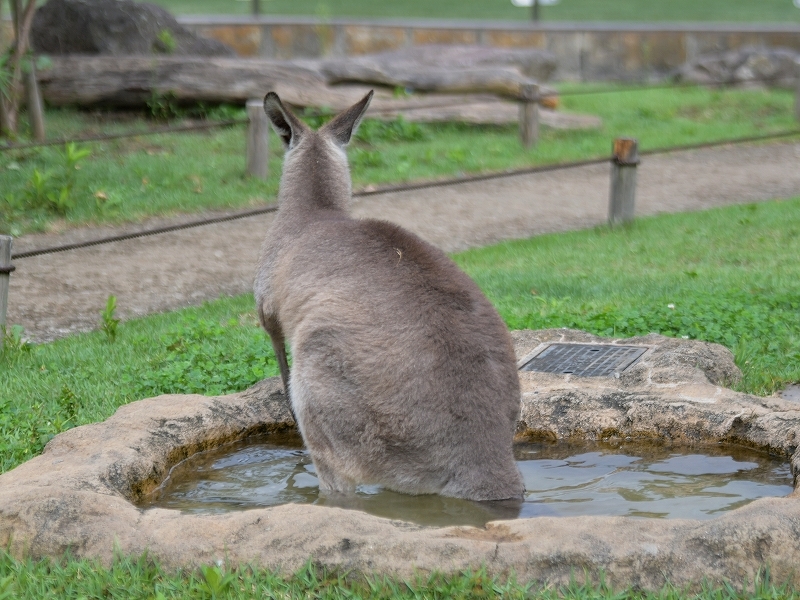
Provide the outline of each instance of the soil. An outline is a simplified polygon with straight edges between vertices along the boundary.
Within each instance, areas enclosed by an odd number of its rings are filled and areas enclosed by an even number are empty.
[[[124,319],[185,307],[227,295],[250,291],[259,247],[273,216],[266,215],[88,248],[14,260],[17,269],[10,279],[8,323],[22,325],[31,341],[46,341],[95,328],[110,293],[117,297],[118,314]],[[610,167],[606,164],[558,171],[356,198],[353,207],[354,216],[393,220],[449,252],[510,239],[591,227],[607,222]],[[644,157],[638,170],[637,215],[700,210],[718,206],[800,196],[800,141],[774,144],[724,147]],[[197,219],[196,214],[172,219],[158,219],[117,227],[81,228],[57,234],[25,235],[14,241],[15,253]]]

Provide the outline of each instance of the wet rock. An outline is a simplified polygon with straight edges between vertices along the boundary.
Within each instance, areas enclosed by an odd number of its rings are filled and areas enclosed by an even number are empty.
[[[768,564],[774,581],[800,583],[800,495],[762,499],[709,521],[643,519],[616,517],[534,518],[490,523],[485,527],[424,527],[349,510],[311,505],[288,505],[216,515],[198,515],[163,509],[140,510],[133,503],[164,479],[171,465],[197,451],[250,435],[294,427],[278,377],[243,392],[222,397],[162,396],[125,405],[104,422],[80,427],[56,436],[39,456],[0,476],[0,544],[18,556],[60,556],[65,552],[111,562],[116,547],[129,554],[148,552],[169,567],[203,564],[218,560],[255,564],[289,573],[303,566],[311,555],[317,564],[356,571],[409,575],[416,571],[456,571],[484,566],[493,574],[515,573],[519,580],[566,584],[574,573],[604,574],[613,585],[658,589],[668,581],[677,586],[727,580],[740,585]],[[721,386],[739,375],[729,352],[720,346],[653,335],[624,340],[608,340],[569,330],[513,332],[517,356],[522,361],[552,342],[640,345],[649,348],[637,363],[616,377],[589,377],[529,372],[521,372],[522,410],[518,438],[648,439],[662,443],[696,446],[731,441],[766,449],[791,461],[795,477],[800,469],[800,411],[797,404],[776,397],[760,398],[732,391]]]

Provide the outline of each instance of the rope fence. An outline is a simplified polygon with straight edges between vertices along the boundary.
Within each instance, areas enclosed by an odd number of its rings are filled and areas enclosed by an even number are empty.
[[[385,186],[368,190],[358,190],[353,193],[353,197],[365,197],[383,194],[451,186],[510,177],[572,169],[609,163],[613,165],[621,160],[626,164],[631,162],[630,158],[619,159],[619,154],[616,150],[613,155],[588,159],[472,175],[446,179]],[[113,236],[58,246],[21,252],[11,255],[11,259],[20,259],[95,246],[231,221],[266,214],[277,211],[277,204],[216,217],[196,220],[174,225],[155,228]],[[638,151],[638,141],[636,145],[638,156],[647,156],[723,146],[750,143],[795,137],[800,137],[800,128],[793,130],[768,134],[693,144],[681,145]],[[609,222],[615,220],[609,217]]]
[[[357,191],[355,197],[447,186],[536,173],[577,168],[607,163],[612,164],[608,223],[613,226],[631,221],[635,214],[636,171],[641,156],[645,156],[728,145],[749,143],[800,136],[800,128],[775,133],[645,150],[640,152],[637,139],[621,138],[614,140],[613,155],[583,160],[455,178],[382,187],[377,189]],[[23,144],[0,146],[0,151],[25,149],[74,143],[96,142],[131,137],[189,132],[229,127],[247,123],[246,161],[248,174],[261,179],[267,179],[269,125],[260,100],[250,100],[246,107],[248,118],[186,125],[161,127],[148,130]],[[11,264],[11,259],[20,259],[95,246],[241,219],[277,211],[277,206],[273,205],[226,215],[70,244],[15,253],[11,252],[12,240],[11,236],[0,236],[0,350],[4,337],[10,273],[16,268]],[[538,84],[522,84],[519,95],[520,115],[520,137],[524,146],[528,147],[536,143],[538,138],[538,107],[542,99],[551,93],[540,94]],[[690,86],[673,85],[669,86],[644,86],[619,90],[579,90],[558,95],[586,95],[592,93],[616,93]],[[800,73],[798,73],[795,108],[795,115],[800,121]]]

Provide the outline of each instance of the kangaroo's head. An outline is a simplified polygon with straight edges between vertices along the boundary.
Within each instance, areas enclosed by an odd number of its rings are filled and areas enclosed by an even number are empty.
[[[371,90],[363,99],[338,115],[318,130],[312,130],[283,105],[278,95],[273,92],[268,93],[264,100],[264,109],[274,128],[286,147],[279,197],[279,201],[282,210],[345,209],[352,194],[350,173],[345,149],[361,121],[374,94]]]

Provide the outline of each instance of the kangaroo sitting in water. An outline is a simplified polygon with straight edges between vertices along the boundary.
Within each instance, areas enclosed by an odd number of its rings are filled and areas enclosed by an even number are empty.
[[[525,490],[512,453],[512,439],[520,408],[520,392],[514,352],[508,331],[496,311],[477,286],[443,252],[409,232],[388,222],[354,219],[346,212],[353,191],[345,149],[372,99],[372,92],[315,132],[305,125],[271,92],[265,97],[264,109],[286,147],[277,214],[263,244],[254,289],[260,321],[271,338],[290,403],[323,490],[350,493],[359,484],[379,484],[391,490],[413,494],[437,494],[480,501],[521,498]],[[290,345],[293,362],[290,374],[284,344]]]

